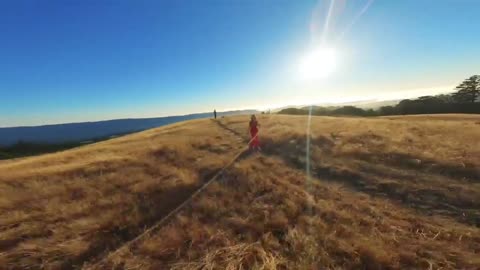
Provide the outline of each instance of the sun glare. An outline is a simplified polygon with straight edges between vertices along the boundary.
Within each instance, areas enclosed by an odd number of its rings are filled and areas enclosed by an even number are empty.
[[[299,67],[299,72],[301,79],[310,80],[321,79],[327,77],[336,69],[337,63],[337,54],[335,49],[326,47],[321,47],[307,53],[301,60]]]

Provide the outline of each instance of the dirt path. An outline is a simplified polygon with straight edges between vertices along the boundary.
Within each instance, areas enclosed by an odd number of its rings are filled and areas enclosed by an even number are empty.
[[[168,223],[173,216],[174,216],[189,204],[197,197],[212,183],[221,179],[223,175],[232,165],[238,161],[246,158],[249,154],[248,144],[249,142],[247,138],[243,137],[239,133],[218,121],[212,120],[220,127],[224,130],[226,135],[235,137],[235,142],[241,146],[235,155],[223,168],[219,170],[208,180],[204,184],[194,191],[175,206],[172,205],[171,210],[165,213],[165,215],[159,217],[158,221],[131,240],[128,240],[114,250],[104,256],[99,258],[96,260],[85,263],[82,269],[104,269],[108,266],[104,265],[111,258],[116,255],[127,252],[130,248],[134,246],[139,242],[145,239],[161,229],[164,225]]]

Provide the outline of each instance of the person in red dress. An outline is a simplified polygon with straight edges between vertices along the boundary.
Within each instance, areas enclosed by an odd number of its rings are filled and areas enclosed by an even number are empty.
[[[249,145],[250,149],[259,150],[260,150],[260,145],[258,135],[258,129],[259,125],[256,119],[256,116],[252,114],[251,119],[249,125],[249,129],[251,137],[251,139]]]

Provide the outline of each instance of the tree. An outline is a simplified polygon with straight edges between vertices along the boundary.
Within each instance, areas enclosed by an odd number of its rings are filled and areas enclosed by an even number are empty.
[[[285,109],[281,109],[283,110],[279,111],[279,114],[286,114],[297,115],[301,115],[308,114],[306,110],[304,110],[296,108],[287,108]]]
[[[391,114],[413,114],[417,113],[418,109],[418,105],[414,100],[406,99],[401,101],[393,108],[394,110],[395,111]]]
[[[337,109],[333,110],[333,114],[336,115],[348,115],[359,116],[363,116],[365,115],[365,111],[363,109],[352,106],[342,106],[344,107],[336,108]]]
[[[370,108],[370,109],[365,110],[365,114],[363,115],[368,116],[373,116],[377,115],[376,111],[374,109]]]
[[[458,86],[455,88],[459,91],[453,94],[453,98],[456,103],[475,103],[480,95],[480,77],[479,75],[475,75],[465,80]]]
[[[452,95],[450,94],[442,94],[435,96],[444,103],[454,103],[454,100]]]
[[[397,111],[395,107],[391,106],[383,106],[379,108],[379,111],[380,115],[392,115],[397,114]]]

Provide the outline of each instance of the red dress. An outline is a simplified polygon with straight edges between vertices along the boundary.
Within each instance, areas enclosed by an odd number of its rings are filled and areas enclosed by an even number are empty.
[[[257,126],[258,124],[256,120],[252,120],[254,121],[250,121],[250,130],[251,140],[249,146],[250,144],[250,148],[257,148],[259,147],[258,130]]]

